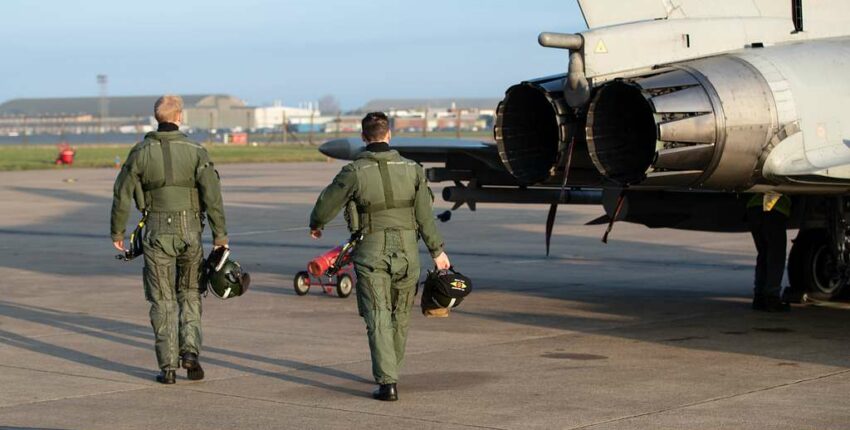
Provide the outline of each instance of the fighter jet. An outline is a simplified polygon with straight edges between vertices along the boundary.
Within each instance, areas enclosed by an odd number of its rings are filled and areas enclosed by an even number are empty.
[[[606,215],[592,222],[608,225],[605,240],[615,220],[638,223],[654,228],[672,228],[711,231],[744,231],[745,193],[774,191],[792,196],[794,208],[790,227],[800,229],[789,256],[788,269],[792,292],[824,300],[836,297],[850,280],[850,110],[850,1],[836,0],[578,0],[589,30],[577,34],[541,33],[538,42],[544,47],[567,50],[567,73],[525,81],[508,88],[498,108],[494,133],[495,143],[397,138],[392,144],[405,156],[419,161],[443,163],[427,170],[432,182],[453,181],[455,185],[444,188],[443,199],[475,210],[476,204],[497,202],[551,204],[546,231],[547,253],[558,204],[602,204]],[[326,142],[320,150],[334,158],[351,159],[363,144],[354,138]]]

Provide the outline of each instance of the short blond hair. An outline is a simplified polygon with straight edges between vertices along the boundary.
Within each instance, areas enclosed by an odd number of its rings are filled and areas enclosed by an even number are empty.
[[[160,123],[171,122],[177,122],[183,110],[183,101],[180,96],[168,94],[161,97],[155,102],[154,111],[156,120]]]

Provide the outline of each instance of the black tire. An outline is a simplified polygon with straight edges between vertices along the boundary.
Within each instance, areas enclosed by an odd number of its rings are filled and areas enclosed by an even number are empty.
[[[790,288],[786,295],[791,301],[803,301],[807,298],[822,301],[828,301],[838,297],[841,292],[841,286],[840,277],[836,269],[836,259],[832,251],[827,231],[823,229],[813,229],[809,230],[801,230],[797,237],[793,242],[788,260],[788,273]]]
[[[309,291],[311,285],[309,273],[305,271],[302,271],[297,273],[293,281],[293,286],[295,291],[297,295],[301,296],[306,295]]]
[[[340,298],[344,298],[348,297],[351,293],[353,289],[354,285],[353,279],[350,275],[346,274],[342,274],[338,276],[336,290],[337,294]]]

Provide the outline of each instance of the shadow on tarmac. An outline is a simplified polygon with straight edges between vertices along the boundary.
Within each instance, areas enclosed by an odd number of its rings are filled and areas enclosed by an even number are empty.
[[[702,279],[701,291],[654,289],[650,286],[605,285],[604,291],[582,283],[538,282],[500,279],[491,274],[466,273],[475,277],[477,290],[518,295],[528,295],[571,304],[584,310],[635,322],[627,324],[609,322],[591,315],[577,316],[558,311],[477,310],[471,306],[460,307],[456,317],[495,321],[589,333],[606,330],[605,335],[694,349],[727,352],[830,365],[847,366],[850,314],[847,310],[818,307],[795,308],[790,314],[774,315],[752,312],[749,308],[749,285],[742,285],[739,294],[713,293],[710,278]],[[113,252],[107,241],[108,209],[111,199],[73,191],[41,188],[13,187],[15,191],[80,203],[86,205],[49,221],[22,227],[0,229],[0,239],[25,244],[9,248],[13,256],[0,265],[37,272],[64,276],[123,275],[139,276],[140,264],[124,265],[107,261]],[[54,327],[151,352],[153,343],[149,327],[110,319],[0,301],[0,315]],[[721,256],[686,247],[677,247],[684,259],[670,258],[670,245],[620,241],[618,254],[596,259],[583,260],[582,264],[619,266],[617,270],[664,270],[670,266],[702,270],[751,270],[753,266],[739,263],[741,255]],[[268,233],[258,236],[235,236],[236,248],[259,248],[257,261],[246,263],[249,272],[262,265],[264,272],[289,275],[304,269],[307,259],[332,247],[330,241],[312,242],[304,235]],[[290,374],[296,370],[371,385],[372,381],[350,373],[293,360],[266,357],[223,348],[209,347],[204,351],[217,355],[281,367],[285,372],[275,372],[205,356],[205,362],[247,373],[359,396],[366,392]],[[149,381],[156,371],[127,365],[39,340],[0,330],[0,343],[109,371],[118,372]],[[276,226],[282,220],[305,219],[310,206],[290,204],[274,210],[236,208],[228,211],[228,219],[260,219],[258,231]],[[494,252],[451,251],[451,255],[494,260],[531,258],[528,254],[501,249]],[[82,248],[82,252],[68,253],[65,264],[53,265],[55,255],[38,250],[62,248]],[[598,238],[559,236],[577,249],[598,246]],[[255,285],[253,291],[271,294],[293,294],[289,285],[275,286]],[[572,263],[567,260],[540,266],[547,270],[569,271]],[[318,193],[318,188],[304,188]]]
[[[0,316],[44,325],[147,351],[153,354],[153,340],[150,328],[146,326],[100,317],[0,301]],[[366,395],[366,389],[358,390],[330,384],[304,377],[294,375],[288,372],[299,371],[338,378],[371,386],[372,381],[351,373],[332,368],[318,366],[298,361],[257,355],[218,347],[204,347],[204,352],[286,368],[287,372],[275,372],[238,364],[225,360],[204,355],[202,362],[259,376],[270,377],[297,384],[335,391],[349,395],[362,397]],[[157,371],[128,365],[111,360],[6,331],[0,329],[0,343],[107,371],[117,372],[141,379],[152,380]]]
[[[607,286],[602,293],[591,285],[557,285],[526,282],[513,282],[507,287],[497,279],[476,278],[477,286],[490,291],[512,294],[522,294],[570,303],[582,313],[574,314],[539,311],[501,311],[497,309],[478,310],[460,307],[454,315],[499,322],[606,335],[621,338],[691,349],[759,356],[784,361],[796,361],[850,368],[850,310],[845,302],[824,306],[795,306],[790,313],[765,313],[751,310],[748,290],[738,295],[712,292]],[[606,323],[604,316],[611,316],[616,319]]]

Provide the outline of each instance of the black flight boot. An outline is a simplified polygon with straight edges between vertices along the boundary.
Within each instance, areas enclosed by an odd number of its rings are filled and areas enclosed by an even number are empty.
[[[189,352],[182,354],[182,367],[187,370],[187,379],[195,381],[204,379],[204,371],[199,361],[197,354]]]
[[[163,384],[176,384],[176,370],[162,370],[160,374],[156,376],[156,381]]]
[[[381,384],[378,389],[373,392],[373,398],[378,400],[385,401],[398,401],[398,395],[396,386],[395,382],[391,384]]]

